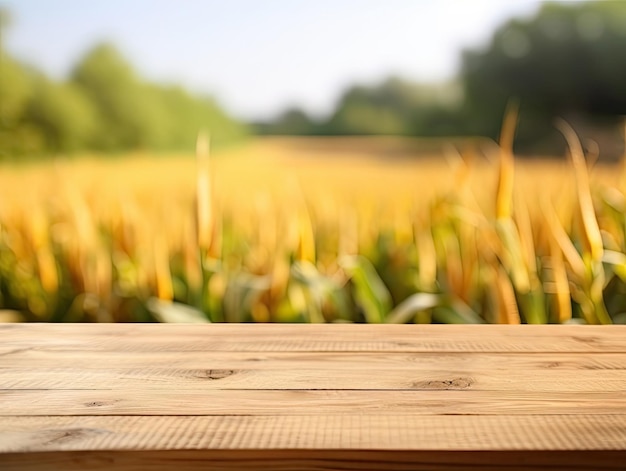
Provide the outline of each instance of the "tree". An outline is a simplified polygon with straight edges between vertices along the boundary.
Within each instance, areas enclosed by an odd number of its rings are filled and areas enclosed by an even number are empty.
[[[468,123],[469,131],[496,137],[507,101],[513,98],[520,99],[521,115],[518,139],[521,143],[550,142],[555,134],[552,124],[553,117],[560,116],[581,125],[614,121],[616,116],[626,114],[626,63],[623,59],[626,55],[626,3],[620,2],[594,1],[595,2],[566,4],[546,3],[532,19],[512,19],[496,31],[489,45],[483,50],[468,51],[464,53],[461,73],[466,100],[466,112],[474,118]]]
[[[13,59],[7,54],[3,54],[0,58],[0,126],[9,129],[17,125],[23,114],[28,102],[32,95],[32,71]]]
[[[4,49],[4,35],[5,31],[11,24],[12,20],[10,12],[6,9],[0,6],[0,57],[3,53]]]
[[[33,71],[10,56],[4,49],[4,37],[12,19],[8,11],[0,8],[0,157],[3,158],[10,155],[16,155],[30,150],[37,149],[41,146],[40,137],[36,129],[28,125],[24,120],[27,107],[32,98],[32,79]]]
[[[42,150],[58,152],[71,152],[86,148],[97,131],[97,126],[95,110],[92,104],[78,87],[72,84],[61,84],[55,83],[42,76],[35,83],[33,91],[33,98],[30,102],[25,112],[25,120],[39,130],[41,140]]]
[[[212,133],[212,142],[218,145],[238,139],[246,134],[247,128],[229,117],[212,98],[192,95],[179,87],[162,86],[142,80],[113,45],[101,44],[88,51],[75,67],[69,80],[58,82],[49,79],[42,73],[15,60],[2,49],[2,41],[9,17],[8,13],[0,8],[0,157],[77,151],[87,149],[106,151],[121,151],[133,149],[168,150],[193,150],[198,130],[205,129]]]
[[[274,120],[268,123],[258,123],[255,127],[260,134],[283,135],[315,135],[320,133],[320,124],[301,109],[296,107],[293,107],[286,110],[282,113]]]
[[[131,67],[111,44],[101,44],[89,51],[76,67],[72,74],[72,82],[79,87],[96,107],[100,130],[94,137],[93,146],[105,150],[119,150],[154,146],[158,142],[160,128],[165,120],[165,113],[158,100],[154,99],[154,93],[140,81]]]
[[[441,121],[441,116],[447,116],[459,106],[460,95],[455,84],[446,83],[434,85],[413,83],[393,77],[374,87],[355,86],[346,91],[340,100],[336,109],[326,126],[330,134],[370,134],[415,135],[427,136],[438,135],[443,131],[448,129]]]
[[[192,150],[199,130],[205,130],[211,134],[212,145],[218,146],[239,139],[245,135],[247,131],[245,127],[226,114],[222,109],[212,98],[204,96],[195,96],[180,87],[171,86],[169,87],[155,87],[155,99],[159,101],[169,118],[166,124],[164,135],[168,137],[163,147],[167,149],[180,149]]]
[[[72,82],[82,89],[96,107],[99,131],[94,138],[93,145],[101,150],[150,149],[157,150],[192,149],[199,129],[205,129],[212,133],[212,142],[218,145],[238,138],[245,134],[245,128],[227,115],[211,98],[194,96],[179,87],[166,87],[142,81],[114,47],[109,44],[102,44],[91,50],[77,65],[72,75]]]
[[[327,129],[332,134],[396,134],[400,135],[409,133],[409,123],[413,109],[416,104],[415,96],[411,93],[408,86],[397,79],[391,79],[375,87],[355,86],[347,90],[340,99],[337,108],[327,123]]]

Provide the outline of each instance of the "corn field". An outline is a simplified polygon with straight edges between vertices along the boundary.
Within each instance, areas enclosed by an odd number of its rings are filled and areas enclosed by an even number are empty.
[[[371,140],[362,139],[353,152],[320,157],[306,151],[308,140],[263,139],[210,156],[208,140],[200,136],[196,158],[132,156],[104,160],[91,158],[0,166],[0,321],[108,322],[145,321],[186,322],[574,323],[601,324],[626,323],[626,181],[622,165],[593,165],[593,156],[585,156],[576,135],[564,122],[560,127],[569,144],[568,160],[520,161],[512,157],[512,122],[505,122],[501,143],[488,152],[450,148],[446,155],[425,159],[362,157]]]

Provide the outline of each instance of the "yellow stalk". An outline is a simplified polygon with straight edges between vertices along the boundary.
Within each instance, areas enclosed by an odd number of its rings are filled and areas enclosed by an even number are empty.
[[[157,290],[157,296],[160,300],[167,301],[172,301],[174,296],[171,274],[169,264],[169,253],[165,239],[159,234],[154,235],[154,259]]]
[[[572,318],[571,301],[570,289],[562,253],[555,237],[549,236],[551,265],[557,306],[558,318],[559,323],[564,323]]]
[[[339,226],[339,233],[338,256],[341,257],[345,255],[356,255],[359,249],[358,230],[358,217],[356,212],[351,206],[345,206],[342,211],[338,222]]]
[[[36,250],[46,246],[48,242],[48,230],[49,224],[43,210],[39,204],[33,208],[30,219],[30,229],[33,248]]]
[[[199,255],[197,250],[192,217],[186,217],[183,223],[183,246],[179,248],[182,251],[184,259],[185,274],[189,285],[193,290],[198,290],[202,284],[202,276]]]
[[[215,205],[217,209],[213,211],[212,224],[212,229],[210,246],[208,252],[209,257],[216,259],[221,258],[223,235],[223,222],[221,216],[222,212],[221,205],[222,204],[219,200],[216,205]]]
[[[415,229],[415,235],[418,254],[418,264],[419,268],[418,273],[419,289],[433,291],[436,285],[437,273],[437,257],[436,250],[432,235],[430,232],[430,224],[426,223],[421,227],[416,224]]]
[[[288,257],[286,253],[278,253],[278,250],[276,255],[274,258],[272,270],[272,278],[270,290],[270,298],[276,303],[286,296],[287,287],[289,282],[290,268],[288,261]]]
[[[603,242],[593,206],[588,172],[580,142],[575,132],[571,126],[562,119],[556,122],[558,128],[566,138],[570,151],[571,160],[574,170],[582,226],[583,232],[582,237],[585,249],[590,255],[592,261],[601,261],[603,254]]]
[[[34,208],[30,221],[31,227],[30,227],[32,243],[38,268],[39,278],[42,286],[45,291],[50,294],[54,294],[58,287],[58,276],[56,262],[48,244],[49,243],[48,222],[40,204]]]
[[[624,136],[624,152],[620,160],[619,167],[620,167],[618,183],[617,184],[620,190],[623,191],[626,187],[626,119],[624,119],[623,138]]]
[[[97,248],[93,255],[95,262],[95,278],[97,293],[101,301],[107,300],[110,297],[112,284],[112,270],[110,256],[108,252],[103,248]]]
[[[578,252],[567,234],[547,197],[543,197],[541,206],[544,216],[553,239],[556,241],[573,273],[580,281],[585,279],[586,271],[583,259]]]
[[[514,170],[513,143],[518,116],[518,103],[512,102],[508,107],[505,115],[500,138],[500,163],[499,174],[496,198],[496,219],[510,218],[512,213],[512,200],[513,194]]]
[[[446,270],[447,280],[452,292],[459,296],[462,296],[463,289],[464,271],[459,242],[457,238],[451,234],[447,234],[444,237],[443,246],[446,265]]]
[[[516,223],[519,233],[520,244],[522,249],[528,271],[532,274],[537,274],[536,255],[534,240],[528,206],[521,198],[516,198]]]
[[[531,275],[526,265],[518,228],[513,220],[509,218],[501,220],[497,222],[497,232],[500,237],[502,246],[502,255],[504,266],[511,274],[512,279],[516,289],[520,293],[527,293],[531,288]]]
[[[315,264],[315,238],[311,219],[308,211],[305,207],[298,215],[298,226],[299,242],[297,256],[299,261],[306,261]]]
[[[213,224],[212,217],[212,207],[211,178],[209,152],[209,137],[201,132],[198,136],[196,147],[197,165],[197,192],[196,196],[197,216],[198,246],[203,250],[208,251],[211,245]]]
[[[76,189],[71,189],[68,197],[72,210],[79,243],[83,250],[88,251],[94,247],[96,240],[95,227],[92,214],[86,202],[81,194]]]
[[[270,313],[266,305],[262,301],[257,301],[252,305],[251,310],[251,315],[254,321],[260,323],[266,323],[271,321]]]
[[[43,288],[47,293],[52,294],[56,293],[58,286],[58,276],[56,262],[52,253],[47,247],[43,247],[38,250],[36,254],[39,272],[39,277]]]
[[[292,234],[296,236],[297,243],[296,248],[296,256],[299,261],[307,261],[313,264],[316,264],[315,243],[315,237],[311,215],[304,197],[300,181],[296,178],[292,178],[289,182],[294,198],[294,203],[291,209],[295,214],[295,225],[291,230]]]
[[[410,223],[411,218],[406,216],[409,212],[406,208],[396,207],[393,213],[393,222],[395,241],[398,245],[409,243],[413,240],[413,229]]]
[[[469,179],[471,172],[471,166],[464,158],[457,148],[457,147],[452,144],[447,144],[444,148],[444,156],[453,174],[452,183],[453,185],[450,191],[463,197],[468,189]]]
[[[265,193],[255,200],[256,210],[256,223],[257,227],[256,232],[258,245],[265,254],[267,260],[276,249],[278,235],[277,230],[276,211],[272,211],[272,200],[269,194]]]
[[[471,291],[474,283],[476,271],[478,268],[478,255],[476,241],[476,230],[474,226],[467,223],[468,222],[460,221],[459,237],[462,242],[461,247],[461,258],[463,266],[463,275],[462,298],[465,302],[470,302]]]
[[[500,307],[500,322],[508,324],[520,324],[521,321],[518,309],[512,284],[508,276],[503,268],[499,267],[497,270],[497,276],[496,280],[497,286],[498,296]]]
[[[472,171],[472,166],[474,155],[469,153],[465,154],[460,154],[461,158],[461,163],[458,168],[455,177],[456,182],[462,196],[465,196],[465,193],[469,188],[470,179]]]

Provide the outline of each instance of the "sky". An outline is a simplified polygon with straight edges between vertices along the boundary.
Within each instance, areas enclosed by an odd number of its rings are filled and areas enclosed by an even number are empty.
[[[510,17],[532,15],[541,5],[537,0],[108,0],[0,0],[0,5],[11,11],[12,23],[3,40],[11,53],[56,78],[64,78],[84,53],[99,41],[111,41],[118,47],[140,75],[154,81],[179,83],[194,91],[213,95],[232,115],[245,119],[269,119],[290,106],[298,106],[317,116],[329,113],[343,91],[353,83],[374,84],[391,75],[422,82],[446,81],[458,73],[461,49],[485,46],[495,29]]]

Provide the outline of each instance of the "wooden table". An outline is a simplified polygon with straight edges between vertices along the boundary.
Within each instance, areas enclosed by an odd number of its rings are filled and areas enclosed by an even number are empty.
[[[8,324],[0,325],[0,470],[102,469],[113,470],[362,469],[406,470],[551,469],[624,469],[626,465],[626,326],[568,326],[318,325]]]

